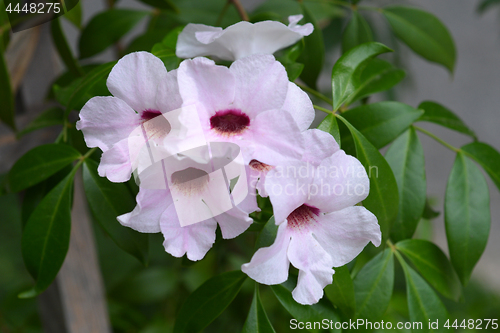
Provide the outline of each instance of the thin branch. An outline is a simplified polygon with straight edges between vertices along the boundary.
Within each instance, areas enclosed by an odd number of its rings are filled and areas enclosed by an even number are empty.
[[[444,146],[456,152],[460,152],[461,150],[451,145],[443,140],[432,133],[422,128],[413,125],[413,126],[416,130],[421,132],[432,138],[443,145]]]
[[[331,105],[333,105],[333,101],[327,97],[315,90],[305,85],[298,83],[296,83],[301,89],[305,91],[322,100]]]
[[[243,21],[249,21],[249,17],[244,8],[239,0],[229,0],[236,8],[239,14]]]

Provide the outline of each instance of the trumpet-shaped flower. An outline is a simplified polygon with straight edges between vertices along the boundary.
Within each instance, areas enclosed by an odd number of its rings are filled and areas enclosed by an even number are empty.
[[[176,48],[176,55],[181,58],[193,58],[199,56],[213,56],[223,60],[234,61],[250,55],[259,54],[272,54],[277,51],[293,44],[300,40],[303,36],[307,36],[311,34],[314,28],[312,24],[308,23],[302,26],[297,24],[302,18],[302,15],[289,16],[289,24],[288,26],[276,21],[266,21],[258,22],[254,24],[244,21],[239,22],[224,29],[217,27],[213,27],[201,24],[188,24],[179,35]]]

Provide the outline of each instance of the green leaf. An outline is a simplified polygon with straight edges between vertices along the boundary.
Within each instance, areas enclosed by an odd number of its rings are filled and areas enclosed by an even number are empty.
[[[443,325],[448,318],[448,315],[445,307],[439,298],[432,289],[418,273],[417,273],[402,260],[400,261],[404,271],[407,287],[407,292],[408,306],[410,318],[410,322],[416,323],[418,322],[422,323],[422,328],[417,331],[425,332],[449,332]],[[431,328],[428,326],[438,320],[438,322],[436,329]]]
[[[80,58],[87,58],[97,54],[103,51],[116,42],[122,37],[144,18],[149,13],[147,12],[127,9],[112,9],[95,15],[83,30],[80,36],[79,45]]]
[[[474,163],[462,153],[458,152],[448,180],[445,197],[445,225],[451,261],[463,285],[468,283],[473,269],[485,249],[490,228],[489,190],[484,176]]]
[[[352,11],[352,16],[344,31],[342,38],[342,52],[344,53],[357,46],[365,43],[373,41],[373,35],[370,27],[368,23],[358,11]]]
[[[440,212],[434,210],[430,203],[428,199],[426,199],[426,203],[425,204],[423,213],[422,218],[429,220],[431,220],[439,216],[440,214]]]
[[[148,259],[148,235],[123,226],[117,221],[117,216],[127,213],[133,210],[135,203],[134,199],[124,183],[112,183],[105,178],[99,176],[97,172],[97,162],[87,158],[84,165],[83,172],[84,188],[89,205],[96,219],[106,232],[119,247],[135,257],[146,266]]]
[[[77,2],[74,7],[64,14],[63,17],[69,21],[79,29],[81,29],[82,13],[82,9],[80,1],[77,1]]]
[[[396,241],[412,237],[422,216],[424,210],[426,199],[426,179],[424,154],[422,146],[414,128],[412,126],[392,144],[385,156],[395,176],[399,191],[399,211],[391,232],[391,238]]]
[[[430,101],[425,101],[420,104],[417,108],[424,110],[424,114],[417,121],[425,121],[434,123],[465,134],[475,139],[476,135],[460,118],[451,111],[443,106],[437,103]]]
[[[293,299],[292,294],[284,285],[271,285],[271,288],[276,297],[285,309],[297,320],[303,322],[320,322],[325,319],[334,323],[339,321],[339,318],[329,303],[322,300],[316,304],[310,305],[303,305],[298,303]],[[311,332],[317,332],[319,329],[310,329]]]
[[[274,333],[275,331],[273,327],[268,318],[264,308],[261,302],[259,294],[259,286],[256,282],[253,300],[251,304],[249,312],[243,328],[241,333]]]
[[[169,70],[177,69],[181,61],[175,54],[176,45],[178,36],[182,30],[182,27],[177,27],[168,33],[162,41],[161,43],[156,43],[153,47],[151,52],[163,61],[168,71]]]
[[[396,68],[390,63],[380,59],[375,58],[368,61],[365,66],[361,66],[354,75],[354,84],[357,88],[350,99],[345,104],[350,104],[355,101],[379,92],[388,90],[397,85],[400,81],[404,79],[406,75],[405,71]]]
[[[391,142],[408,129],[411,124],[421,116],[423,112],[405,104],[399,102],[387,101],[364,105],[354,108],[342,113],[342,116],[354,126],[358,130],[378,149],[382,148]],[[343,136],[343,145],[347,151],[353,146],[352,137],[347,136]]]
[[[453,72],[456,59],[456,52],[453,40],[448,30],[439,19],[430,13],[419,9],[403,6],[391,6],[383,9],[382,12],[388,21],[396,36],[409,46],[415,52],[427,60],[443,65],[451,72]]]
[[[13,93],[11,86],[10,78],[4,57],[4,52],[0,48],[0,114],[0,121],[4,122],[8,126],[12,129],[16,131],[15,118],[15,107]],[[4,43],[0,40],[0,44]]]
[[[319,125],[318,128],[319,129],[332,135],[340,146],[341,144],[341,140],[338,123],[336,118],[334,114],[328,114]]]
[[[483,13],[491,7],[494,6],[500,5],[500,0],[483,0],[479,5],[477,9],[477,12],[481,14]]]
[[[392,251],[388,248],[376,256],[363,267],[356,276],[354,280],[354,286],[356,302],[356,317],[366,319],[370,321],[377,321],[383,316],[389,304],[393,292],[394,276],[394,261]]]
[[[333,305],[339,308],[345,319],[350,319],[354,318],[356,307],[356,303],[353,282],[349,270],[346,265],[344,266],[335,268],[335,273],[333,277],[333,283],[325,287],[324,291],[327,298],[331,301]]]
[[[43,112],[35,119],[30,123],[22,130],[17,133],[17,137],[19,138],[26,134],[39,129],[50,126],[58,125],[62,125],[64,122],[64,112],[61,108],[57,107],[53,107],[48,109]]]
[[[100,83],[105,85],[105,79],[109,74],[112,68],[116,63],[116,61],[111,62],[100,65],[90,71],[82,78],[77,79],[67,87],[56,91],[56,97],[60,103],[66,106],[65,114],[68,115],[71,110],[77,109],[78,106],[82,105],[90,98],[94,96],[88,94],[94,87]]]
[[[307,7],[302,3],[300,3],[301,9],[304,16],[303,22],[305,23],[309,22],[313,24],[314,30],[310,35],[304,38],[304,49],[298,58],[298,62],[304,64],[304,69],[301,74],[300,78],[309,86],[315,89],[316,87],[316,82],[321,72],[323,66],[325,50],[322,33],[315,19]]]
[[[358,87],[355,85],[356,81],[354,78],[356,70],[368,60],[382,53],[390,52],[391,50],[382,44],[375,42],[361,44],[342,55],[333,67],[332,74],[333,106],[333,110],[336,111],[355,94]]]
[[[461,293],[461,287],[460,282],[449,260],[440,248],[431,242],[425,240],[415,239],[409,239],[399,242],[395,245],[397,249],[404,254],[417,269],[422,276],[437,290],[446,297],[457,301]]]
[[[166,10],[170,10],[175,12],[179,12],[179,10],[175,4],[172,1],[168,0],[138,0],[144,3],[153,7]]]
[[[461,147],[461,149],[465,154],[473,159],[480,164],[490,177],[500,191],[500,172],[499,168],[500,164],[500,153],[495,149],[489,145],[485,143],[478,142],[474,142]]]
[[[76,166],[72,172],[61,181],[56,187],[52,189],[40,203],[30,217],[24,229],[22,239],[22,255],[26,266],[31,275],[35,278],[36,282],[34,288],[18,295],[21,297],[32,297],[37,295],[44,291],[53,281],[62,265],[69,247],[71,223],[71,198],[74,176],[78,168]]]
[[[399,196],[398,191],[398,187],[393,173],[388,163],[376,148],[355,128],[345,119],[339,116],[339,118],[348,128],[353,138],[356,150],[356,156],[365,168],[370,179],[370,192],[367,198],[363,202],[363,206],[372,212],[377,218],[380,225],[383,237],[388,237],[391,226],[398,213]]]
[[[276,238],[278,227],[275,223],[275,220],[273,215],[266,223],[263,228],[259,234],[255,244],[255,249],[258,249],[262,247],[267,247],[271,246],[274,242]]]
[[[218,317],[237,295],[247,277],[242,271],[230,271],[213,277],[204,283],[190,295],[182,306],[177,316],[173,332],[175,333],[198,332],[202,330],[211,323],[214,319]]]
[[[77,76],[82,76],[84,72],[74,57],[68,44],[60,23],[59,19],[57,17],[51,20],[51,32],[53,40],[59,55],[64,63],[67,69]]]
[[[12,191],[17,192],[32,186],[46,179],[74,161],[82,156],[80,153],[70,146],[61,144],[46,144],[35,148],[29,151],[16,162],[9,173],[9,183]]]

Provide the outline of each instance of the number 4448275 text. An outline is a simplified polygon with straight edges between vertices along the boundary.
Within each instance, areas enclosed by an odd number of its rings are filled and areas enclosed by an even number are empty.
[[[10,13],[15,12],[19,13],[21,12],[34,14],[35,13],[41,14],[46,13],[59,13],[61,10],[60,3],[56,2],[57,3],[26,3],[21,7],[18,2],[13,9],[10,2],[5,10]]]
[[[499,325],[498,324],[498,319],[475,319],[477,320],[471,319],[465,320],[465,319],[460,322],[456,319],[452,322],[448,319],[444,325],[445,328],[450,329],[452,328],[456,329],[460,328],[467,329],[465,328],[472,329],[498,329]]]

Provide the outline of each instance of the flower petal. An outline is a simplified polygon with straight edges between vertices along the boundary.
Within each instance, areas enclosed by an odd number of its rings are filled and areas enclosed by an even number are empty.
[[[314,26],[310,23],[306,23],[305,25],[300,25],[296,24],[303,18],[303,15],[291,15],[293,16],[289,16],[288,21],[289,19],[289,24],[288,28],[293,31],[303,36],[307,36],[311,34],[314,30]]]
[[[339,267],[344,265],[354,259],[364,248],[370,241],[376,246],[379,246],[381,241],[381,234],[380,227],[375,216],[365,208],[360,206],[353,206],[334,212],[319,217],[317,223],[312,231],[321,247],[325,249],[330,255],[333,261],[332,266]]]
[[[120,141],[116,144],[110,149],[106,151],[102,154],[100,163],[98,167],[98,172],[99,176],[103,177],[107,177],[111,182],[124,182],[130,179],[132,171],[132,167],[130,159],[129,150],[129,139],[127,138]]]
[[[261,112],[273,109],[279,109],[282,107],[286,97],[289,83],[285,68],[271,55],[254,55],[235,61],[230,67],[230,71],[235,78],[235,93],[234,106],[241,109],[245,113],[252,119]]]
[[[157,88],[160,82],[168,72],[160,59],[148,52],[135,52],[122,57],[113,68],[107,80],[107,86],[110,92],[116,97],[120,98],[132,107],[135,111],[139,112],[150,109],[153,110],[158,110],[156,103],[156,98]]]
[[[210,219],[194,224],[182,227],[180,225],[174,205],[170,205],[164,212],[160,219],[160,227],[165,239],[163,244],[167,252],[176,257],[182,257],[185,253],[188,258],[193,261],[201,260],[212,246],[215,241],[215,232],[217,224],[214,219]]]
[[[253,256],[250,262],[242,265],[241,270],[254,280],[260,283],[270,285],[279,284],[285,282],[288,277],[289,263],[290,263],[287,257],[287,251],[290,241],[290,236],[286,228],[286,224],[283,223],[279,226],[277,236],[275,242],[269,247],[260,248]]]
[[[234,238],[238,236],[242,233],[249,228],[253,221],[247,214],[237,207],[233,207],[232,209],[213,218],[218,222],[221,229],[221,232],[224,239],[230,239]]]
[[[331,257],[310,233],[293,232],[288,249],[288,257],[292,265],[299,270],[299,276],[296,288],[292,292],[293,298],[299,303],[308,305],[317,303],[323,297],[323,288],[327,285],[333,282],[332,274],[334,274],[333,265],[333,261]]]
[[[160,226],[160,218],[165,209],[172,204],[172,199],[167,190],[158,190],[146,189],[141,187],[136,198],[137,205],[132,212],[122,215],[117,218],[120,223],[137,231],[145,233],[156,233],[161,231]]]
[[[166,74],[164,78],[159,82],[156,97],[156,103],[158,110],[163,113],[167,112],[181,108],[182,104],[182,99],[180,95],[179,90],[177,79],[177,70],[172,70]]]
[[[122,140],[127,138],[130,133],[140,124],[140,117],[129,105],[119,98],[107,96],[108,97],[93,97],[86,103],[80,112],[80,119],[76,124],[76,128],[83,132],[85,141],[88,147],[98,147],[103,151],[109,150],[113,145]]]
[[[225,60],[234,60],[231,52],[226,48],[222,48],[217,45],[209,44],[207,39],[214,40],[223,33],[223,29],[219,27],[213,27],[202,24],[195,24],[189,23],[182,31],[179,35],[176,46],[176,55],[180,58],[192,58],[200,56],[206,56],[213,55]],[[196,36],[201,37],[202,43]]]
[[[296,122],[301,132],[308,129],[314,120],[315,114],[314,108],[309,96],[294,83],[289,81],[286,97],[282,108],[290,113]]]
[[[303,132],[304,144],[307,149],[305,149],[304,154],[302,160],[310,163],[316,166],[320,165],[322,161],[326,158],[332,156],[336,152],[340,150],[339,146],[331,134],[325,132],[318,129],[311,129]]]

